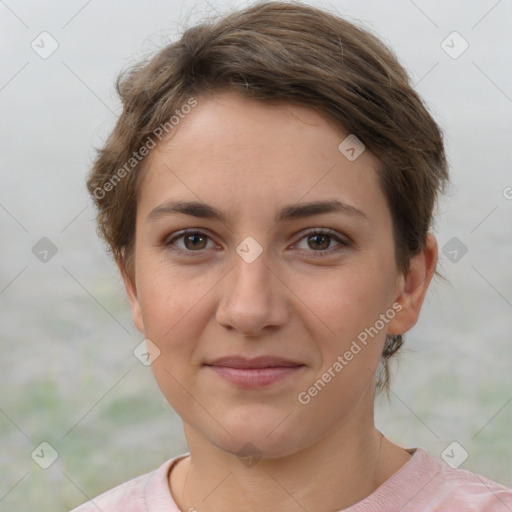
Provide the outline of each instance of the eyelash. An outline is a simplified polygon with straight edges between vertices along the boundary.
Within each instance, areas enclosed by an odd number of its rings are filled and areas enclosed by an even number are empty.
[[[304,239],[317,235],[323,235],[339,243],[339,247],[334,250],[331,248],[318,251],[298,249],[302,253],[306,252],[310,254],[313,253],[317,257],[321,257],[328,254],[333,254],[338,252],[349,246],[349,242],[344,240],[332,231],[328,229],[312,228],[305,231],[302,236],[294,245],[294,246]],[[190,229],[179,232],[173,237],[164,241],[163,245],[174,252],[190,257],[197,257],[194,253],[198,253],[197,256],[204,252],[204,248],[196,251],[172,247],[174,242],[187,236],[198,235],[206,237],[211,241],[211,237],[205,233],[201,231],[193,229]]]

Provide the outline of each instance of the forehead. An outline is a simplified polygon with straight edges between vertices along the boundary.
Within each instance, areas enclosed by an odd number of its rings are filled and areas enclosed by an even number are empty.
[[[379,161],[367,149],[351,161],[338,147],[350,134],[307,106],[288,103],[267,104],[246,98],[236,93],[228,92],[197,99],[198,103],[176,126],[169,139],[158,145],[149,155],[145,165],[139,204],[140,210],[147,212],[158,203],[171,199],[183,199],[201,201],[232,210],[233,215],[253,215],[259,212],[275,213],[285,203],[336,198],[364,210],[376,209],[376,215],[383,215],[379,208],[387,210],[384,196],[378,183]]]

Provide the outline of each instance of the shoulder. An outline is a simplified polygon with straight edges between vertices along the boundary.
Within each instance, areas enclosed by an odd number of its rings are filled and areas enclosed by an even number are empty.
[[[404,512],[512,512],[512,489],[466,470],[453,468],[448,464],[431,456],[420,447],[409,451],[413,456],[409,461],[369,496],[346,510],[346,512],[387,512],[400,510]]]
[[[98,512],[99,509],[103,512],[117,512],[121,510],[124,512],[147,512],[152,509],[151,503],[165,504],[169,512],[174,512],[173,506],[175,506],[167,484],[167,476],[173,464],[185,455],[170,459],[163,464],[158,468],[152,471],[134,478],[115,487],[84,503],[70,512]]]
[[[417,484],[421,486],[417,493],[407,505],[406,510],[452,511],[461,510],[468,512],[509,512],[512,508],[512,489],[468,470],[454,468],[445,462],[432,457],[422,449],[418,447],[409,469],[410,474],[418,477]]]
[[[489,511],[504,512],[512,510],[512,489],[491,480],[486,477],[464,469],[455,469],[445,463],[432,459],[439,465],[440,469],[434,484],[437,491],[447,502],[456,505],[465,506],[465,510],[478,512]]]
[[[105,512],[109,512],[122,509],[125,512],[141,512],[146,511],[144,491],[146,484],[154,475],[157,470],[151,472],[132,479],[115,487],[84,503],[70,512],[98,512],[98,510]]]

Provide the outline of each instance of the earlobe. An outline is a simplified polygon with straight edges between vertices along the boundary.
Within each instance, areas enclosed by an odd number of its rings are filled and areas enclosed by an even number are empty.
[[[398,295],[394,301],[402,306],[399,312],[388,325],[388,334],[403,334],[412,328],[417,322],[425,296],[432,278],[435,272],[438,256],[438,251],[437,242],[433,234],[428,232],[424,249],[418,254],[411,259],[409,271],[401,277],[400,285]]]
[[[144,328],[141,310],[134,275],[130,277],[127,272],[121,256],[116,257],[116,262],[122,278],[131,309],[133,321],[136,328],[144,335]]]

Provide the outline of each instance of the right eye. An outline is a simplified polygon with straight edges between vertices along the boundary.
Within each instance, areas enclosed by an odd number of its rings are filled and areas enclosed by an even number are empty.
[[[163,244],[168,249],[184,254],[189,255],[194,252],[202,252],[203,249],[210,248],[213,246],[207,247],[208,239],[215,247],[215,245],[208,235],[203,232],[196,230],[190,229],[188,230],[184,230],[171,237],[166,239]]]

